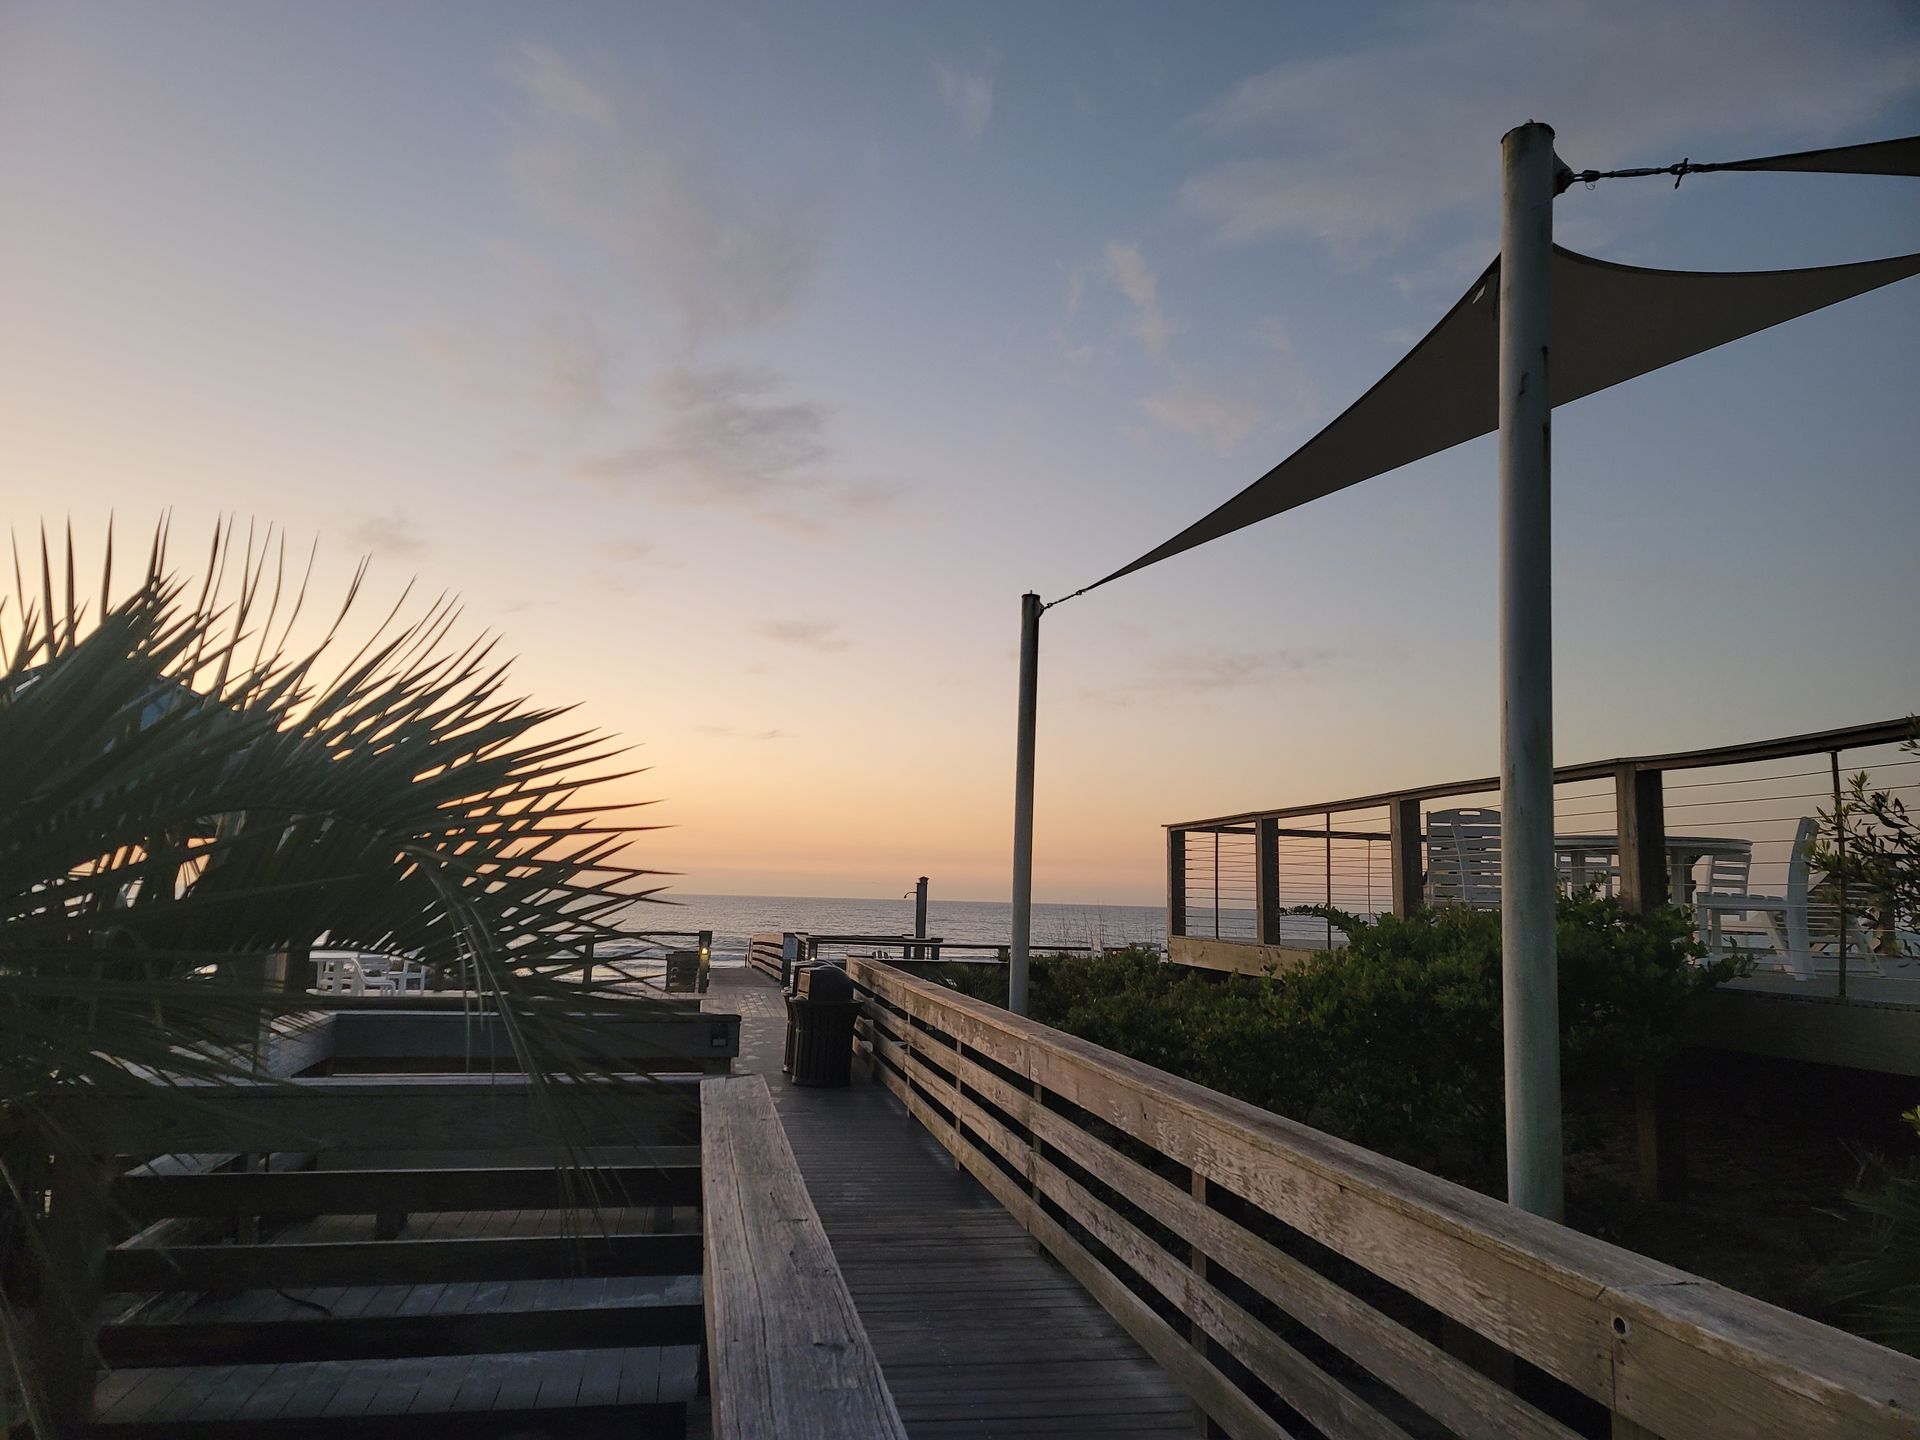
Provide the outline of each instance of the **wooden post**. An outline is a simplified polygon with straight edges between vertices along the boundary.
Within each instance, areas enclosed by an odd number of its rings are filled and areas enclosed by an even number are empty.
[[[1256,922],[1256,936],[1260,944],[1278,944],[1280,940],[1280,904],[1278,854],[1278,820],[1271,818],[1255,820]]]
[[[1168,898],[1167,902],[1169,949],[1173,938],[1185,935],[1187,922],[1185,885],[1186,875],[1186,831],[1168,828]]]
[[[39,1379],[56,1426],[62,1430],[89,1419],[98,1362],[95,1333],[107,1236],[105,1202],[108,1173],[105,1162],[91,1156],[63,1150],[56,1152],[49,1173],[51,1199],[46,1236],[46,1272],[39,1309],[38,1337]]]
[[[1389,840],[1393,913],[1400,918],[1409,918],[1424,902],[1422,838],[1419,800],[1410,798],[1397,798],[1389,803]]]
[[[584,942],[583,953],[584,963],[581,982],[583,991],[591,989],[595,967],[595,941],[590,937]]]
[[[927,932],[928,889],[929,885],[928,877],[922,876],[917,879],[915,894],[915,935],[917,939],[925,939]],[[926,951],[924,946],[914,946],[913,958],[919,960],[926,959]]]
[[[1615,770],[1616,819],[1621,901],[1628,910],[1643,914],[1680,897],[1671,897],[1665,836],[1663,772],[1626,764]],[[1635,1076],[1634,1089],[1639,1186],[1646,1199],[1684,1200],[1689,1188],[1682,1092],[1670,1065],[1646,1068]]]
[[[311,966],[311,941],[291,945],[284,956],[284,969],[280,975],[282,991],[286,994],[303,994],[310,988],[314,978]]]
[[[1615,774],[1617,843],[1620,868],[1620,898],[1627,909],[1642,914],[1682,897],[1671,897],[1666,850],[1662,772],[1628,764],[1618,767]]]
[[[1189,1318],[1186,1323],[1187,1337],[1194,1347],[1210,1361],[1217,1359],[1219,1347],[1211,1341],[1197,1321]],[[1196,1401],[1193,1408],[1194,1430],[1200,1440],[1208,1440],[1220,1432],[1205,1409]],[[1210,1204],[1210,1183],[1205,1176],[1190,1170],[1190,1195],[1202,1205]],[[1198,1243],[1190,1245],[1190,1264],[1198,1279],[1205,1283],[1209,1275],[1209,1263]],[[1277,825],[1277,821],[1260,823]]]

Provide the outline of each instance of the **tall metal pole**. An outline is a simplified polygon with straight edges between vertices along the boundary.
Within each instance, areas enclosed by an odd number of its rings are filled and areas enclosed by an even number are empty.
[[[1530,121],[1503,136],[1503,205],[1499,319],[1500,637],[1502,935],[1503,1019],[1508,1199],[1516,1207],[1558,1220],[1564,1210],[1556,944],[1556,882],[1553,837],[1549,342],[1552,214],[1556,175],[1552,128]]]
[[[1039,625],[1044,606],[1038,595],[1030,592],[1021,596],[1021,632],[1017,729],[1012,892],[1012,932],[1009,959],[1009,1009],[1016,1014],[1026,1015],[1028,1004],[1028,966],[1031,917],[1035,751]]]

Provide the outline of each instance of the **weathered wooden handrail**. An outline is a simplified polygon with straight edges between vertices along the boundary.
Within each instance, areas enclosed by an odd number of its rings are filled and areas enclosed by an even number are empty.
[[[718,1440],[805,1440],[828,1436],[860,1437],[864,1440],[905,1440],[906,1433],[765,1086],[758,1075],[708,1080],[702,1084],[704,1275],[713,1431]]]
[[[1231,1436],[1280,1438],[1288,1434],[1255,1394],[1263,1386],[1329,1436],[1403,1437],[1408,1404],[1463,1437],[1523,1436],[1569,1440],[1578,1433],[1441,1345],[1449,1321],[1550,1375],[1608,1412],[1615,1436],[1860,1440],[1920,1437],[1920,1362],[1564,1227],[1117,1054],[869,960],[851,960],[848,970],[869,1001],[863,1029],[882,1079],[937,1138],[1071,1271]],[[1271,1305],[1344,1358],[1325,1367],[1255,1311]],[[1259,1382],[1250,1392],[1233,1378],[1241,1366]]]
[[[289,1150],[334,1151],[552,1149],[556,1147],[686,1144],[697,1134],[692,1075],[629,1076],[574,1084],[549,1081],[544,1092],[522,1074],[466,1076],[337,1076],[282,1083],[182,1084],[63,1101],[63,1134],[104,1155]],[[190,1110],[182,1101],[203,1102]]]

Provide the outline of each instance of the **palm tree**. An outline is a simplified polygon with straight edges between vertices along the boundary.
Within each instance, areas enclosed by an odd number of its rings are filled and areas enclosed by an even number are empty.
[[[0,602],[0,1156],[0,1176],[13,1203],[0,1240],[0,1336],[17,1359],[22,1288],[47,1161],[66,1144],[63,1117],[74,1100],[138,1092],[186,1107],[210,1104],[207,1082],[257,1081],[254,1042],[270,1019],[306,1007],[302,989],[268,981],[274,961],[293,968],[312,942],[416,955],[494,1010],[563,1140],[568,1110],[553,1102],[552,1081],[605,1076],[618,1069],[574,977],[562,978],[584,939],[612,937],[615,912],[654,894],[649,873],[620,858],[639,828],[606,818],[623,808],[602,799],[618,750],[604,737],[511,695],[491,642],[452,643],[459,611],[443,598],[405,620],[406,597],[357,645],[344,640],[366,565],[312,643],[296,645],[308,580],[289,583],[283,543],[218,528],[197,588],[170,570],[164,522],[128,594],[114,596],[111,534],[93,614],[77,598],[71,534],[61,577],[42,536],[37,588],[26,585],[16,552],[16,603]]]

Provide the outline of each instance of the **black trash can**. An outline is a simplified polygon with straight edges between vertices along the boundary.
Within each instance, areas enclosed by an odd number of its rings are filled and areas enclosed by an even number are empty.
[[[787,995],[786,1070],[795,1085],[845,1087],[850,1083],[852,1048],[861,1002],[852,996],[852,987],[844,973],[828,966],[810,967],[795,978],[798,992]]]

